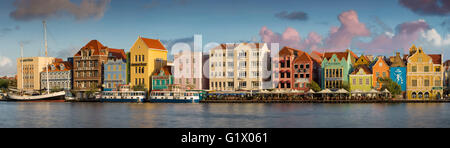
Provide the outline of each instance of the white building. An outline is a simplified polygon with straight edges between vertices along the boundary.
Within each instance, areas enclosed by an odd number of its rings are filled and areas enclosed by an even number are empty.
[[[272,72],[271,69],[270,51],[266,43],[243,43],[239,44],[223,44],[210,50],[210,56],[210,90],[225,91],[238,91],[242,90],[244,91],[269,89],[273,88],[271,77]]]

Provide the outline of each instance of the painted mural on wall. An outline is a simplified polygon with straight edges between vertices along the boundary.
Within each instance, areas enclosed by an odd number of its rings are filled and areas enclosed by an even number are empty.
[[[406,74],[407,72],[406,67],[391,67],[390,70],[390,76],[392,80],[401,86],[401,90],[404,91],[406,91],[406,81],[407,83]]]

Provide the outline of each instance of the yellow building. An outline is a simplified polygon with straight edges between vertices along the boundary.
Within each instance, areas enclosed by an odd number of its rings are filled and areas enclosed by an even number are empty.
[[[410,49],[410,55],[407,60],[408,61],[407,66],[407,98],[411,100],[430,100],[441,99],[443,94],[443,82],[442,84],[443,76],[442,57],[440,54],[434,55],[428,55],[424,53],[422,48],[417,48],[413,45]]]
[[[20,90],[31,91],[40,90],[41,88],[40,73],[45,70],[46,66],[54,62],[55,58],[51,57],[31,57],[27,58],[18,58],[17,61],[17,88]]]
[[[167,56],[168,52],[162,43],[158,40],[139,37],[133,45],[130,50],[130,83],[131,87],[136,86],[143,85],[147,90],[151,90],[151,78],[152,74],[158,70],[166,65],[167,61]]]

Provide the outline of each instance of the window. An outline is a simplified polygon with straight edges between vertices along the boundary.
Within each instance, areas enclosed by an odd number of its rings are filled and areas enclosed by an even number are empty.
[[[412,86],[417,87],[417,80],[412,80]]]
[[[417,72],[417,66],[412,66],[412,72]]]
[[[306,78],[310,78],[310,74],[306,74]]]
[[[356,79],[352,79],[353,83],[353,85],[356,85]]]
[[[294,78],[298,78],[298,74],[294,74]]]
[[[228,87],[234,87],[234,83],[232,82],[228,82]]]
[[[439,67],[435,67],[435,72],[440,72],[441,70],[441,68]]]
[[[435,80],[435,86],[441,86],[441,80],[439,78]]]
[[[424,72],[429,72],[429,66],[424,66]]]
[[[302,63],[300,66],[300,69],[303,69],[304,67],[304,65]]]
[[[430,86],[430,80],[426,79],[424,81],[424,86]]]
[[[359,80],[359,85],[362,85],[363,83],[363,79],[361,77]]]
[[[370,85],[370,83],[369,78],[366,78],[366,85]]]
[[[294,66],[295,69],[298,69],[299,66],[296,64]]]

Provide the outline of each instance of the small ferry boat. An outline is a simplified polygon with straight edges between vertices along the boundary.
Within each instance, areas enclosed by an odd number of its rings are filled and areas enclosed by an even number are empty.
[[[152,92],[150,97],[149,102],[154,103],[198,103],[203,99],[204,93],[205,92],[199,91],[156,91]]]
[[[101,102],[119,102],[126,103],[124,102],[131,103],[137,103],[144,102],[146,98],[146,92],[144,91],[132,91],[130,90],[128,85],[122,85],[124,86],[120,86],[120,90],[118,91],[103,91],[100,98]]]

